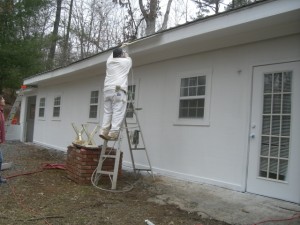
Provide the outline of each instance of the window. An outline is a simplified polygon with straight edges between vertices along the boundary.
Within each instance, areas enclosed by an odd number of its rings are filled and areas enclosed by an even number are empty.
[[[90,101],[89,118],[97,118],[98,110],[98,105],[99,95],[99,91],[93,91],[91,92]]]
[[[55,97],[54,100],[53,115],[53,117],[57,118],[60,117],[61,100],[61,97],[59,96],[57,97]]]
[[[183,78],[181,80],[180,89],[179,118],[203,118],[204,116],[205,97],[206,81],[206,76],[197,76],[193,77]]]
[[[292,88],[292,71],[281,72],[264,74],[263,110],[262,115],[263,115],[261,141],[259,176],[265,178],[282,181],[286,181],[287,179],[288,168],[289,164],[291,128]]]
[[[175,118],[174,125],[200,126],[209,126],[209,117],[211,88],[212,70],[204,70],[202,71],[196,71],[188,72],[179,76],[177,82],[178,92],[178,99],[174,99],[177,101],[176,107],[177,106],[174,116],[176,116]]]
[[[45,116],[45,105],[46,99],[44,98],[40,98],[39,107],[39,118],[44,118]]]
[[[127,105],[127,109],[126,118],[133,118],[133,108],[135,104],[136,90],[136,85],[129,85],[128,88],[128,94],[127,101],[128,99]]]

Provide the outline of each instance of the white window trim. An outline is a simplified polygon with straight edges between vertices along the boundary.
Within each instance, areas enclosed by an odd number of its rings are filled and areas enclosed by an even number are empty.
[[[52,109],[51,114],[53,122],[54,121],[60,121],[62,116],[62,95],[58,95],[54,96],[52,105]],[[54,117],[53,114],[54,109],[55,105],[54,106],[55,98],[56,98],[60,97],[60,110],[59,117]]]
[[[101,97],[100,94],[100,90],[96,89],[92,90],[90,90],[88,98],[90,98],[88,99],[89,103],[88,106],[88,110],[87,115],[88,123],[91,123],[98,122],[100,114],[99,116],[99,112],[101,104],[100,97]],[[90,106],[93,106],[91,105],[95,105],[99,106],[97,108],[97,113],[96,118],[92,118],[88,117],[90,116]],[[98,103],[96,104],[91,104],[90,100],[91,100],[91,93],[94,91],[98,91]]]
[[[135,85],[135,95],[134,106],[135,108],[139,108],[139,92],[140,84],[140,80],[139,78],[135,81],[137,82],[131,83],[133,82],[129,82],[128,86],[133,85]],[[133,118],[126,118],[127,122],[127,123],[131,124],[135,124],[137,123],[135,115]],[[137,110],[137,114],[139,113]]]
[[[38,107],[38,114],[37,112],[38,116],[38,120],[44,121],[46,118],[46,109],[47,103],[46,105],[47,101],[47,98],[43,96],[39,98]],[[43,97],[45,99],[45,103],[44,107],[40,107],[40,102]],[[40,108],[44,108],[44,116],[41,117],[39,114]]]
[[[177,78],[177,84],[176,88],[177,88],[176,109],[174,110],[175,114],[175,118],[173,124],[175,126],[210,126],[210,107],[211,101],[212,79],[212,69],[205,69],[207,70],[191,71],[179,74]],[[205,100],[204,113],[204,117],[202,118],[179,118],[179,111],[180,89],[181,79],[184,78],[193,77],[196,76],[206,76],[206,83]]]

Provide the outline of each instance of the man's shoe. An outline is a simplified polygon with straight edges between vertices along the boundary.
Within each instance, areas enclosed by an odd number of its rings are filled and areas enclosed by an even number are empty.
[[[0,177],[0,184],[3,183],[7,183],[7,180],[3,178]]]
[[[107,137],[108,137],[108,140],[114,141],[118,139],[118,133],[114,132],[115,133],[109,133]]]
[[[101,134],[99,135],[100,137],[101,138],[105,140],[109,140],[109,137],[104,135],[105,134]]]

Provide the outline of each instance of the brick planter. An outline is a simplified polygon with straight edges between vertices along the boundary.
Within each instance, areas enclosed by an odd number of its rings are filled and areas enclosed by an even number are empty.
[[[91,177],[94,171],[97,167],[101,150],[101,148],[86,148],[72,145],[68,147],[66,164],[67,176],[68,178],[79,184],[91,184]],[[108,158],[104,162],[102,169],[106,171],[113,171],[115,159]],[[121,175],[122,167],[122,159],[123,153],[121,152],[119,168],[118,175],[119,176]],[[115,155],[115,150],[111,150],[110,154]],[[108,175],[102,175],[103,177],[108,179]],[[106,155],[110,150],[111,149],[106,149]]]

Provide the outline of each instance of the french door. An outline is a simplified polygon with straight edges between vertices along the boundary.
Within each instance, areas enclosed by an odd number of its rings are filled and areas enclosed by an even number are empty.
[[[293,202],[300,203],[300,61],[295,62],[285,63],[271,65],[253,67],[253,86],[252,105],[250,135],[250,145],[247,184],[247,191],[258,194]]]

